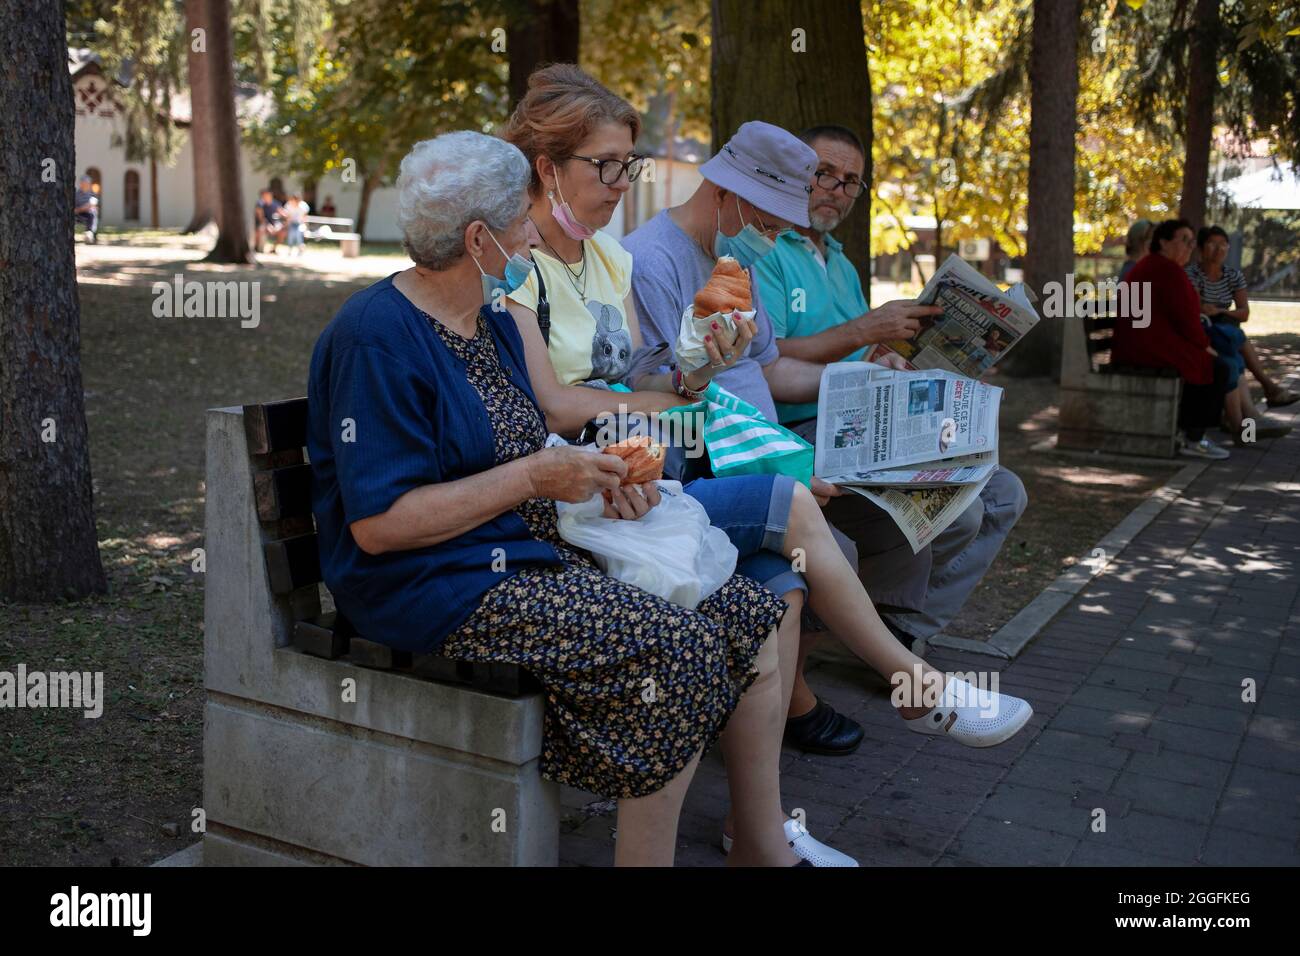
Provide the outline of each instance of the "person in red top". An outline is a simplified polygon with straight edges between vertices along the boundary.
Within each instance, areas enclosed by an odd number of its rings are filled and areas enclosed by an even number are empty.
[[[1228,370],[1225,363],[1219,362],[1200,319],[1200,299],[1184,269],[1196,244],[1193,229],[1186,220],[1174,219],[1161,222],[1152,233],[1150,251],[1128,273],[1122,282],[1149,283],[1149,295],[1143,296],[1149,304],[1148,325],[1135,327],[1131,317],[1118,317],[1112,341],[1111,361],[1114,366],[1138,366],[1176,369],[1184,382],[1178,420],[1187,440],[1179,451],[1185,456],[1204,459],[1229,458],[1228,452],[1205,438],[1205,429],[1220,422]]]

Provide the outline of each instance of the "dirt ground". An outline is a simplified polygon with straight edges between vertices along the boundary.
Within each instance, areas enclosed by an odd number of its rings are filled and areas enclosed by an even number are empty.
[[[108,595],[44,607],[0,604],[0,669],[104,671],[105,710],[97,720],[59,709],[5,711],[0,717],[0,864],[149,864],[193,841],[191,814],[201,801],[203,577],[191,567],[203,537],[204,409],[302,395],[314,338],[349,294],[406,264],[394,253],[342,260],[336,251],[311,251],[302,261],[267,256],[254,272],[199,263],[201,242],[171,236],[105,234],[99,247],[78,246],[85,388],[101,554],[111,583]],[[1052,432],[1057,390],[1048,381],[997,381],[1007,389],[1002,416],[1002,462],[1019,473],[1029,490],[1030,508],[952,634],[979,639],[993,632],[1179,467],[1080,462],[1028,449]],[[261,323],[245,330],[236,319],[157,318],[151,285],[183,272],[187,279],[245,279],[261,281]],[[1292,308],[1259,344],[1294,367],[1300,347],[1300,308]]]

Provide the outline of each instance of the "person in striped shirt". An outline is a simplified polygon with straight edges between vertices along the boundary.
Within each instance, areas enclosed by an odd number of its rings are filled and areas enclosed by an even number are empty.
[[[1264,388],[1264,396],[1270,408],[1279,408],[1300,401],[1300,395],[1281,385],[1266,370],[1255,347],[1241,326],[1251,315],[1244,274],[1240,270],[1225,264],[1229,247],[1229,236],[1220,226],[1204,226],[1196,236],[1197,257],[1187,264],[1187,274],[1201,299],[1201,312],[1218,330],[1236,341],[1245,366]],[[1257,415],[1248,389],[1243,385],[1244,400],[1242,410],[1246,419]]]

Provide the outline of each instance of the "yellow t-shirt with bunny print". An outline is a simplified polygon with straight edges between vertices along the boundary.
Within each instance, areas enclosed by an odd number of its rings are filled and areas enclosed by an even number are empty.
[[[611,385],[622,380],[630,368],[633,349],[624,303],[630,291],[632,260],[630,254],[612,237],[598,230],[592,238],[584,242],[586,264],[582,277],[574,276],[580,264],[565,265],[544,246],[531,249],[534,261],[542,273],[550,306],[549,355],[558,379],[565,386],[599,379]],[[538,289],[536,274],[531,271],[526,282],[509,295],[510,299],[534,311],[537,307]]]

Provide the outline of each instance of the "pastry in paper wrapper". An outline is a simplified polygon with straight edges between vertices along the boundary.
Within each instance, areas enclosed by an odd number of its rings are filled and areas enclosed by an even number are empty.
[[[731,312],[738,312],[753,319],[752,298],[749,275],[733,257],[723,256],[718,261],[708,282],[694,297],[694,302],[683,314],[675,351],[679,365],[684,372],[691,372],[711,363],[704,345],[704,337],[713,333],[712,325],[716,322],[720,327],[718,338],[720,349],[724,352],[728,344],[735,341],[736,328]]]

